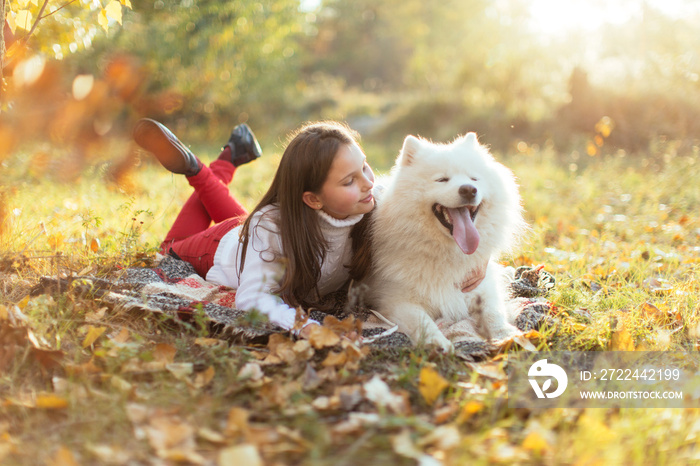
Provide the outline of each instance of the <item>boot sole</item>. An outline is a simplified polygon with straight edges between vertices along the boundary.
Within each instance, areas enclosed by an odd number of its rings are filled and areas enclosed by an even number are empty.
[[[194,157],[182,144],[178,139],[163,126],[153,120],[147,119],[143,119],[138,121],[134,129],[133,136],[136,143],[144,149],[150,152],[156,157],[163,167],[174,173],[181,174],[186,174],[191,168],[188,162],[191,157]]]

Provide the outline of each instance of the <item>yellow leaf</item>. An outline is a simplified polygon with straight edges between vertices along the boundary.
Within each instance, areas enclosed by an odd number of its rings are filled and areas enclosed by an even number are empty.
[[[35,404],[36,408],[47,409],[65,409],[68,405],[68,401],[64,398],[54,394],[50,393],[37,395]]]
[[[113,0],[107,4],[104,10],[107,16],[115,20],[120,24],[122,24],[122,7],[119,1]]]
[[[94,237],[91,241],[90,246],[90,250],[95,253],[99,251],[101,247],[99,239],[95,238]]]
[[[109,21],[105,10],[101,10],[98,14],[98,23],[106,32],[108,29],[109,25]]]
[[[20,301],[17,305],[20,309],[20,310],[24,310],[29,302],[30,300],[30,295],[28,295]]]
[[[324,326],[318,326],[314,325],[311,329],[309,333],[309,341],[316,349],[320,349],[326,347],[334,346],[340,342],[340,337],[334,332],[330,329]]]
[[[467,421],[476,414],[483,410],[484,406],[482,402],[471,400],[464,405],[458,417],[456,422],[459,424],[463,423]]]
[[[213,338],[197,337],[194,341],[195,344],[204,347],[211,347],[216,346],[222,343],[222,340],[217,339]]]
[[[188,379],[194,371],[194,367],[192,363],[172,363],[166,365],[166,369],[178,380],[188,380]]]
[[[10,29],[13,34],[16,32],[16,28],[17,26],[13,15],[12,14],[8,14],[6,18],[8,25]]]
[[[322,363],[323,367],[333,366],[340,366],[344,365],[347,361],[347,354],[345,351],[339,352],[331,351],[326,358]]]
[[[228,436],[234,436],[247,433],[249,430],[249,422],[250,412],[244,408],[234,407],[229,410],[225,433]]]
[[[64,239],[63,235],[60,233],[56,233],[56,234],[49,236],[48,241],[49,246],[53,249],[57,249],[61,247],[63,245]]]
[[[126,328],[122,328],[118,334],[110,337],[112,341],[113,341],[117,343],[124,343],[128,341],[130,337],[130,333],[128,329]]]
[[[88,331],[82,344],[82,347],[85,348],[94,344],[94,343],[105,331],[107,327],[98,327],[90,326]]]
[[[177,351],[175,347],[169,344],[164,343],[160,343],[156,345],[154,352],[154,359],[159,362],[170,364],[174,362],[175,355]]]
[[[78,466],[79,464],[75,458],[72,452],[64,446],[60,446],[56,452],[54,457],[50,459],[45,463],[49,466]]]
[[[196,374],[194,382],[194,386],[197,388],[202,388],[209,384],[213,380],[215,373],[215,369],[211,366],[205,370]]]
[[[71,376],[75,376],[97,374],[101,373],[102,369],[96,365],[92,359],[86,363],[80,364],[78,365],[69,363],[64,366],[66,373]]]
[[[630,333],[624,324],[625,323],[620,322],[612,332],[611,338],[609,346],[611,351],[634,351],[635,347],[633,339]]]
[[[218,460],[218,464],[223,465],[237,465],[262,466],[264,463],[255,445],[251,444],[241,444],[220,450]]]
[[[522,446],[523,449],[535,452],[535,453],[539,454],[548,448],[548,444],[544,437],[537,432],[532,430],[526,437],[523,441]]]
[[[130,9],[133,9],[131,4],[130,0],[120,0],[121,4]]]
[[[28,10],[21,10],[16,13],[15,22],[16,26],[24,30],[30,30],[32,25],[32,19],[33,21],[32,13]]]
[[[425,367],[421,369],[419,380],[419,390],[428,405],[433,405],[442,392],[449,386],[449,383],[435,370],[429,367]]]
[[[656,306],[648,302],[645,302],[640,306],[640,310],[643,316],[650,319],[659,320],[663,320],[665,316],[663,312]]]

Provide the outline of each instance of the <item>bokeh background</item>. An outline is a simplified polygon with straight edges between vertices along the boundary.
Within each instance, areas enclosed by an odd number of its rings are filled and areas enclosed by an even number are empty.
[[[64,5],[55,1],[23,0],[6,4],[3,106],[0,115],[0,160],[6,168],[18,151],[53,160],[66,157],[56,175],[75,176],[84,162],[107,157],[125,163],[126,150],[109,146],[116,139],[128,137],[135,119],[146,116],[164,121],[190,144],[215,151],[227,138],[232,125],[248,122],[264,142],[283,143],[285,134],[309,119],[343,119],[363,134],[366,146],[387,148],[378,152],[373,163],[382,169],[390,164],[406,133],[446,141],[472,130],[496,152],[522,154],[550,147],[565,164],[585,165],[586,158],[602,155],[649,155],[655,145],[674,142],[674,149],[696,153],[700,131],[700,37],[697,33],[700,1],[574,0],[448,0],[438,3],[415,0],[271,0],[226,2],[210,0],[104,1],[82,0]]]

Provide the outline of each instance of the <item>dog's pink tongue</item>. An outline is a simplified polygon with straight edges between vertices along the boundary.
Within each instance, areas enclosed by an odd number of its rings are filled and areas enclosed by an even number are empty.
[[[470,210],[466,207],[460,208],[448,208],[447,210],[453,225],[452,235],[460,248],[465,254],[473,254],[476,250],[478,246],[480,237],[478,232],[472,220]]]

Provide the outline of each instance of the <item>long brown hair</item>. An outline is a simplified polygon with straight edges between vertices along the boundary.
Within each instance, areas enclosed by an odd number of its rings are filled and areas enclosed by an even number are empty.
[[[253,216],[265,206],[274,205],[279,209],[277,227],[281,239],[283,256],[272,259],[284,262],[285,272],[278,289],[274,290],[289,305],[293,306],[314,304],[319,297],[317,284],[321,276],[321,265],[325,259],[328,246],[322,234],[317,213],[302,201],[303,192],[319,193],[326,179],[334,158],[341,146],[359,142],[359,134],[345,125],[337,122],[318,122],[305,125],[292,134],[270,187],[243,224],[240,234],[242,252],[239,274],[243,271],[250,235],[256,226],[250,227]],[[354,226],[351,235],[354,254],[351,264],[351,277],[357,280],[367,272],[368,264],[355,253],[361,251],[360,256],[369,258],[366,248],[362,248],[362,240],[366,235],[369,214]]]

